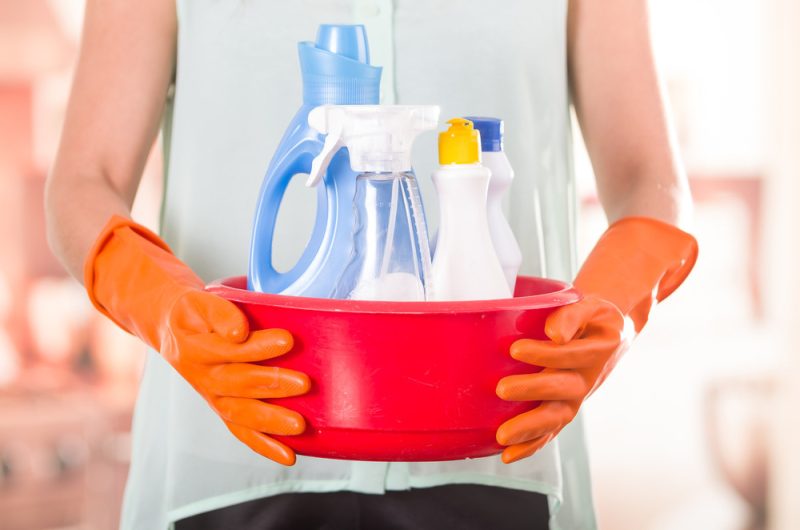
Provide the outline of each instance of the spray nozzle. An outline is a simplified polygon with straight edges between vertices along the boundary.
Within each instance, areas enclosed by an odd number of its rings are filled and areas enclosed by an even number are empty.
[[[308,122],[311,127],[326,136],[322,151],[313,161],[307,185],[311,187],[317,185],[335,154],[342,147],[348,148],[352,170],[362,172],[397,172],[411,170],[411,149],[415,138],[419,133],[437,128],[440,110],[438,106],[384,105],[325,105],[314,108],[309,114]]]

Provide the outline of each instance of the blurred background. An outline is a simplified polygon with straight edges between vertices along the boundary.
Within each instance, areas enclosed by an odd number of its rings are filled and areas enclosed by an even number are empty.
[[[686,286],[659,309],[635,347],[586,407],[596,504],[602,528],[617,530],[796,530],[800,522],[800,416],[795,407],[800,404],[800,355],[799,254],[800,146],[800,3],[795,0],[655,0],[651,1],[656,48],[696,202],[695,227],[702,255]],[[143,355],[142,346],[93,312],[80,286],[68,277],[46,247],[42,200],[45,178],[56,148],[78,46],[83,5],[81,0],[0,0],[0,530],[57,529],[103,530],[116,527],[129,456],[129,426]],[[606,225],[596,198],[590,164],[576,138],[581,202],[579,237],[585,255]],[[161,161],[155,146],[135,208],[136,219],[155,227],[159,208]]]

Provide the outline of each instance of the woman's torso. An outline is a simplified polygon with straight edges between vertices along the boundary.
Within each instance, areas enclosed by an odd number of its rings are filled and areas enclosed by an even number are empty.
[[[179,34],[175,105],[168,117],[168,165],[161,232],[178,256],[186,261],[206,280],[246,273],[255,204],[264,171],[285,129],[301,102],[301,87],[296,42],[313,39],[319,23],[364,23],[367,27],[373,64],[383,66],[382,103],[440,104],[443,118],[467,115],[497,116],[505,120],[507,154],[517,174],[509,196],[509,218],[524,253],[523,272],[537,273],[534,256],[538,245],[534,204],[541,196],[548,276],[569,279],[573,274],[572,185],[566,57],[566,0],[489,2],[407,1],[334,1],[178,0]],[[202,399],[152,351],[148,359],[134,426],[134,454],[122,528],[155,528],[168,521],[238,502],[286,491],[332,491],[344,489],[369,493],[458,482],[480,483],[540,491],[551,495],[551,506],[568,493],[562,493],[562,474],[586,474],[581,440],[573,440],[569,456],[559,455],[559,443],[552,443],[533,457],[507,466],[495,458],[443,463],[360,463],[299,457],[296,466],[286,469],[258,456],[232,437]],[[281,216],[284,230],[277,235],[276,252],[285,265],[302,250],[304,229],[313,219],[315,194],[298,190]],[[435,135],[422,136],[415,146],[414,163],[431,226],[438,216],[430,175],[436,164]],[[572,461],[576,472],[563,471]]]

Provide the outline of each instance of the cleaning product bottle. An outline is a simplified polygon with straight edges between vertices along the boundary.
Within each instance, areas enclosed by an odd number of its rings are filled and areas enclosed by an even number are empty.
[[[353,205],[353,224],[349,229],[351,241],[347,247],[351,257],[339,278],[333,297],[345,299],[392,300],[424,300],[430,287],[431,261],[426,227],[421,198],[411,164],[411,150],[415,137],[423,131],[436,129],[440,108],[433,106],[343,106],[327,105],[314,109],[309,115],[309,125],[326,135],[323,151],[314,159],[308,181],[309,186],[317,185],[337,152],[344,146],[348,147],[350,166],[360,174],[354,179],[356,190]]]
[[[483,117],[466,117],[480,134],[482,157],[482,163],[491,173],[489,184],[487,200],[487,210],[489,229],[496,253],[503,269],[509,288],[513,293],[518,271],[522,262],[522,256],[521,251],[502,209],[502,202],[505,194],[510,186],[514,176],[513,170],[503,148],[503,121],[497,118]]]
[[[325,104],[378,104],[381,68],[370,66],[368,46],[365,29],[360,25],[321,25],[315,43],[301,42],[298,46],[303,85],[303,104],[289,125],[268,167],[257,204],[251,242],[248,287],[256,291],[318,297],[330,297],[347,262],[351,237],[352,211],[356,173],[351,169],[346,148],[337,151],[330,162],[328,171],[322,176],[324,183],[317,192],[317,213],[310,240],[297,263],[287,272],[278,272],[273,265],[273,240],[278,210],[288,184],[296,174],[309,174],[313,158],[322,150],[323,141],[319,133],[308,126],[308,114],[315,107]]]
[[[481,165],[480,135],[469,120],[457,118],[449,121],[450,128],[439,135],[439,169],[433,173],[433,180],[439,197],[440,219],[437,245],[432,268],[433,300],[469,300],[510,298],[511,292],[491,238],[487,213],[487,195],[491,171]]]

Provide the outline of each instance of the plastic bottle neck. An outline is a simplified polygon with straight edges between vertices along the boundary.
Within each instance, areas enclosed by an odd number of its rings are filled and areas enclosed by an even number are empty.
[[[468,183],[463,182],[440,180],[435,181],[437,192],[439,196],[440,219],[439,230],[439,245],[445,248],[452,244],[462,245],[467,244],[471,245],[475,243],[485,244],[490,238],[486,198],[487,182],[477,178]],[[459,234],[470,234],[469,243],[465,240],[460,239],[454,240]]]
[[[433,174],[434,183],[440,198],[440,211],[447,216],[454,215],[458,217],[463,217],[470,222],[485,222],[485,218],[481,219],[485,214],[486,205],[489,182],[489,172],[479,164],[458,164],[460,165],[441,166],[441,170]],[[471,212],[469,216],[464,217],[462,213],[467,211]]]
[[[311,42],[301,42],[298,46],[303,85],[303,105],[314,106],[329,104],[346,105],[377,104],[379,100],[379,93],[381,69],[359,61],[318,48]]]
[[[363,104],[377,104],[379,97],[379,84],[368,80],[349,79],[345,78],[341,79],[328,78],[324,79],[304,79],[303,86],[303,104],[312,107],[328,104],[346,105]]]
[[[402,177],[414,178],[413,172],[412,174],[410,170],[403,170],[399,171],[364,171],[360,172],[357,178],[380,180],[385,180]]]

